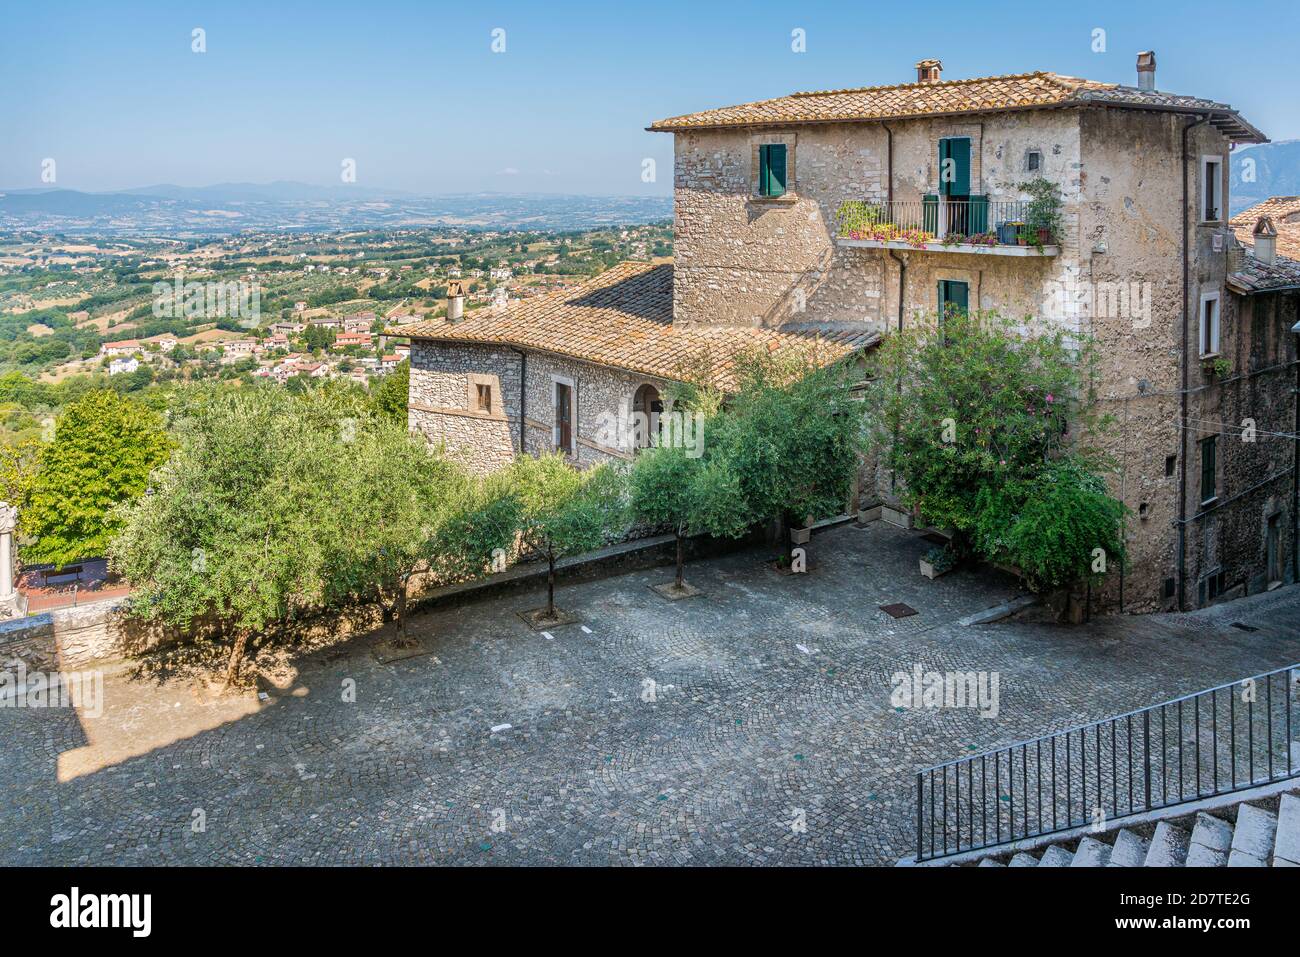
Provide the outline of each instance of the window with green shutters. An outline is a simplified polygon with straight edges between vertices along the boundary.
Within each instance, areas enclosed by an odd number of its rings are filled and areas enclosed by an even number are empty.
[[[964,312],[968,311],[969,287],[967,282],[952,280],[940,280],[938,284],[938,295],[939,317],[941,322],[948,314],[950,309],[956,311]]]
[[[766,197],[779,197],[785,194],[787,178],[787,148],[785,144],[764,144],[759,146],[759,195]]]
[[[947,137],[939,140],[939,194],[955,197],[966,197],[970,195],[971,153],[971,139],[967,137]]]

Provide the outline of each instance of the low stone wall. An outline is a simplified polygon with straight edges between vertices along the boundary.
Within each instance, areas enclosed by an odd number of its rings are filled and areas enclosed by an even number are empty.
[[[133,658],[175,643],[187,637],[155,625],[127,619],[122,611],[124,601],[119,598],[68,608],[58,609],[0,623],[0,667],[17,658],[33,671],[67,670],[96,662],[109,662]],[[672,535],[658,535],[615,544],[557,562],[557,581],[566,582],[596,579],[675,562],[675,540]],[[545,584],[547,569],[545,563],[529,561],[487,578],[431,590],[412,598],[411,613],[498,597]],[[378,607],[368,606],[333,610],[293,626],[295,639],[307,644],[339,639],[381,626]],[[685,550],[688,561],[725,553],[762,541],[762,532],[747,538],[723,541],[701,536],[686,540]]]

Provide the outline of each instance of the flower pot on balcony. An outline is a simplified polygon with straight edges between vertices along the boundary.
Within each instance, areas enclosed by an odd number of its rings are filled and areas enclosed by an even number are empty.
[[[1050,244],[1052,240],[1052,235],[1050,229],[1044,228],[1038,228],[1036,232],[1037,245],[1042,246]]]
[[[997,237],[998,243],[1005,245],[1016,245],[1018,233],[1024,224],[1018,221],[1009,221],[998,224],[997,231]]]

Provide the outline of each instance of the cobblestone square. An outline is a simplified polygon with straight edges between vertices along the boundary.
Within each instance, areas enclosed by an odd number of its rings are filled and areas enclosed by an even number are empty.
[[[0,709],[0,864],[583,864],[892,864],[913,846],[915,772],[932,763],[1041,734],[1300,660],[1300,590],[1287,588],[1188,615],[1109,618],[1074,628],[1013,620],[965,627],[958,620],[1018,594],[1012,580],[963,570],[929,582],[918,573],[917,559],[930,546],[918,534],[875,523],[864,530],[844,525],[814,535],[808,575],[779,575],[761,548],[687,566],[687,580],[704,594],[669,603],[648,587],[672,577],[665,568],[561,587],[557,601],[581,621],[545,632],[532,632],[516,614],[540,603],[537,591],[430,613],[412,620],[423,654],[383,664],[365,637],[303,661],[295,685],[279,694],[208,701],[180,682],[160,684],[109,672],[100,718],[65,709]],[[970,708],[902,709],[891,704],[892,675],[926,670],[999,673],[997,717]],[[878,607],[900,601],[919,613],[895,620]]]

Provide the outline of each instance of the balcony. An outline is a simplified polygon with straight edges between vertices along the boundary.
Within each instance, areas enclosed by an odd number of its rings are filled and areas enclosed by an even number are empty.
[[[986,196],[954,197],[927,195],[923,200],[880,203],[850,201],[841,205],[836,218],[836,242],[843,247],[911,250],[1001,256],[1057,256],[1061,250],[1051,230],[1037,230],[1026,224],[1033,212],[1033,203],[1024,201],[991,201]]]

